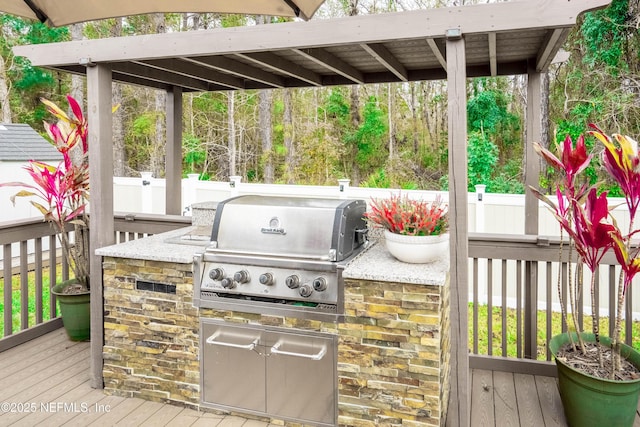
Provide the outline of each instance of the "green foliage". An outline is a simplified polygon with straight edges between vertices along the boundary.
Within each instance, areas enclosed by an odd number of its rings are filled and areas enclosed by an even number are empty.
[[[384,115],[382,111],[379,107],[377,99],[372,96],[367,101],[364,107],[362,123],[353,136],[352,141],[356,144],[357,148],[356,161],[362,170],[369,170],[382,165],[387,155],[384,146],[384,136],[387,132],[387,126],[384,120]]]
[[[625,68],[629,67],[624,58],[625,53],[628,49],[629,37],[637,31],[631,20],[636,18],[629,15],[629,0],[613,0],[609,7],[586,14],[580,30],[584,39],[586,50],[584,60],[591,67],[601,64],[611,67],[610,71],[616,73],[618,68]]]
[[[467,149],[468,157],[468,187],[471,192],[476,184],[488,184],[492,177],[496,165],[498,161],[498,148],[485,134],[477,132],[471,132],[468,137],[468,145]]]
[[[368,176],[366,180],[361,183],[360,187],[377,188],[391,188],[391,181],[388,177],[384,169],[380,168],[370,175]]]
[[[201,166],[206,158],[206,152],[203,147],[200,140],[193,135],[189,134],[185,134],[183,137],[183,160],[189,169],[190,173],[195,173],[196,166]]]
[[[493,135],[497,132],[499,124],[508,118],[508,114],[505,107],[497,102],[501,100],[500,94],[494,91],[483,91],[474,97],[470,98],[467,105],[468,123],[468,129],[470,133],[475,132],[486,132]]]
[[[340,128],[345,128],[349,127],[350,111],[350,107],[346,100],[344,92],[346,88],[338,87],[337,88],[333,88],[327,101],[324,107],[320,107],[319,110],[320,114],[326,114],[328,118],[335,120]]]

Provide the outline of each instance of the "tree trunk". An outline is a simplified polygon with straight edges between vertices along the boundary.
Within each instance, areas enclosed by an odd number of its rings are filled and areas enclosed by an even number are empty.
[[[359,85],[352,85],[350,91],[350,108],[352,129],[355,131],[359,128],[360,124],[359,92]],[[361,177],[360,176],[360,169],[358,163],[354,162],[351,179],[352,185],[359,186]],[[357,150],[358,152],[357,145],[354,149],[354,159],[357,155]]]
[[[77,100],[82,104],[84,99],[84,79],[81,75],[71,74],[71,84],[70,95]],[[74,41],[83,40],[83,30],[84,24],[80,23],[70,25],[71,36],[71,40]]]
[[[550,147],[549,120],[549,97],[550,81],[548,72],[543,72],[541,75],[541,92],[540,96],[541,102],[541,139],[540,143],[543,147],[548,149]],[[539,158],[541,167],[540,170],[540,176],[546,176],[547,172],[546,163]]]
[[[297,164],[296,155],[296,149],[294,141],[294,131],[292,115],[292,96],[291,89],[285,88],[283,94],[284,111],[283,116],[284,140],[284,144],[286,152],[285,157],[285,178],[287,184],[294,184],[295,180],[295,169]]]
[[[229,160],[228,164],[230,176],[237,175],[236,170],[236,139],[235,116],[235,91],[229,91],[228,96],[228,112],[227,116],[228,122],[228,142]]]
[[[271,90],[259,90],[259,114],[258,119],[259,133],[262,143],[263,173],[263,182],[270,184],[274,182],[274,170],[272,150],[273,150],[272,129],[272,123],[271,112],[273,99]]]
[[[2,123],[12,123],[12,113],[10,104],[9,93],[9,81],[6,74],[6,69],[5,65],[4,58],[0,56],[0,107],[2,116]]]
[[[164,176],[165,162],[164,163],[165,147],[165,119],[166,97],[166,92],[159,90],[155,92],[155,109],[156,113],[155,128],[155,133],[151,155],[150,163],[153,176],[158,178]],[[153,14],[153,25],[157,34],[166,33],[165,17],[162,13]]]
[[[113,144],[114,176],[127,176],[127,162],[124,135],[124,110],[121,106],[123,102],[122,85],[114,82],[112,85],[112,101],[113,105],[118,107],[113,116],[112,122],[113,130]],[[122,18],[115,18],[114,23],[110,30],[111,37],[118,37],[122,36]]]
[[[272,120],[271,113],[273,101],[273,94],[271,90],[259,90],[259,106],[258,119],[259,133],[262,143],[263,175],[263,182],[270,184],[274,182],[273,146],[272,133]],[[268,23],[264,16],[257,16],[256,23],[257,25]]]
[[[410,86],[410,93],[411,97],[410,99],[412,119],[412,125],[413,153],[417,155],[418,153],[418,146],[419,142],[418,135],[418,109],[416,91],[416,83],[411,81]]]
[[[394,121],[393,112],[393,96],[391,88],[391,84],[387,84],[388,108],[388,122],[389,142],[388,140],[389,146],[389,160],[392,160],[394,155],[394,124],[393,119]],[[391,168],[393,164],[389,163],[389,168]]]

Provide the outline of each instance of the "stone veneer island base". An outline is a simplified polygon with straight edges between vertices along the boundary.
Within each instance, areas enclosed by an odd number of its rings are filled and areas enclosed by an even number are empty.
[[[419,265],[399,263],[389,255],[382,244],[374,244],[349,264],[344,272],[345,284],[345,321],[338,323],[304,320],[296,318],[197,308],[192,306],[193,284],[191,269],[192,255],[203,247],[167,243],[171,238],[186,233],[184,229],[100,249],[98,254],[103,256],[104,284],[105,336],[103,376],[106,394],[134,397],[208,410],[200,406],[199,318],[215,318],[229,322],[298,329],[339,335],[337,372],[339,424],[354,426],[444,426],[449,395],[450,358],[449,287],[448,261]],[[274,424],[295,424],[271,419]]]

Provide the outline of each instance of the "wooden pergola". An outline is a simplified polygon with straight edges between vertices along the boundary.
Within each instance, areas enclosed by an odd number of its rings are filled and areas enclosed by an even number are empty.
[[[607,6],[611,0],[529,0],[291,23],[58,43],[14,47],[14,55],[27,57],[33,65],[54,70],[86,75],[90,149],[91,209],[91,251],[114,243],[112,123],[111,86],[114,81],[167,91],[166,214],[181,214],[181,176],[182,96],[184,92],[309,87],[447,79],[448,103],[449,193],[451,228],[451,395],[447,424],[453,426],[469,426],[470,388],[468,349],[468,264],[466,78],[523,74],[528,75],[526,122],[526,185],[537,185],[539,167],[531,146],[541,135],[541,110],[540,73],[546,71],[581,12]],[[94,388],[102,388],[102,349],[103,341],[102,272],[99,257],[94,256],[91,282],[93,327],[91,376]],[[538,234],[537,201],[527,194],[525,234]],[[528,265],[529,274],[536,275],[535,265]]]

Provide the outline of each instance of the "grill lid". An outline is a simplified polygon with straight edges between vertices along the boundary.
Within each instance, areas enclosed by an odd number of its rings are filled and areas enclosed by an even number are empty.
[[[251,195],[244,195],[223,201],[217,206],[211,237],[212,245],[209,250],[222,251],[235,253],[306,258],[335,261],[342,261],[365,243],[366,224],[363,218],[366,208],[365,200],[328,199]]]

